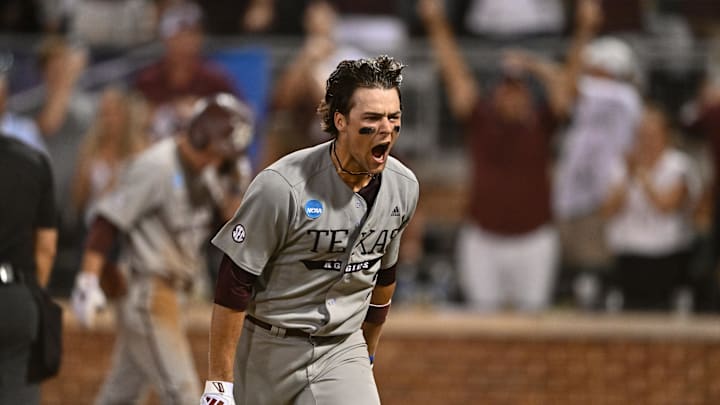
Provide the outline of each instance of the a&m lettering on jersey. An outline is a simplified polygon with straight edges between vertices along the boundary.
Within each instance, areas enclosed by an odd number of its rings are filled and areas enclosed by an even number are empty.
[[[318,261],[304,260],[302,262],[308,270],[316,270],[341,271],[343,262],[335,260]],[[377,258],[357,263],[350,263],[345,266],[343,273],[351,273],[364,270],[368,270],[380,260],[380,257]]]

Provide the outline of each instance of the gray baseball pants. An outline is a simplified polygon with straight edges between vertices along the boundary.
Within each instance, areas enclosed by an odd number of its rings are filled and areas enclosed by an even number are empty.
[[[117,320],[118,330],[111,369],[96,400],[96,405],[119,405],[136,404],[142,399],[146,391],[151,385],[163,405],[197,405],[201,393],[190,347],[181,318],[181,294],[159,281],[150,282],[146,279],[142,282],[130,282],[127,296],[118,302]]]
[[[374,405],[381,404],[368,356],[367,346],[361,329],[345,337],[313,340],[312,338],[274,336],[271,332],[245,320],[242,334],[237,347],[234,374],[234,394],[237,405]]]

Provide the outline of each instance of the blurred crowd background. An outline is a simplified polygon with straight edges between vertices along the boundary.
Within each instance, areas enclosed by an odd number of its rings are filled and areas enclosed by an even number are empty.
[[[720,307],[716,205],[720,204],[715,185],[720,159],[720,5],[711,0],[602,0],[598,16],[572,0],[327,0],[208,0],[196,2],[169,0],[4,0],[0,5],[0,124],[4,135],[17,137],[46,152],[51,157],[61,215],[58,255],[49,289],[58,297],[68,297],[79,264],[89,213],[95,200],[112,187],[124,162],[156,140],[173,135],[184,123],[194,99],[220,91],[234,92],[252,105],[259,123],[249,155],[255,172],[288,152],[326,140],[314,111],[324,92],[324,80],[340,60],[388,53],[407,64],[403,84],[403,131],[394,153],[417,173],[422,186],[419,212],[404,237],[396,303],[478,311],[542,311],[558,308],[598,311],[644,310],[686,313],[715,313]],[[572,46],[582,40],[588,43],[574,55]],[[210,299],[206,288],[199,299]]]

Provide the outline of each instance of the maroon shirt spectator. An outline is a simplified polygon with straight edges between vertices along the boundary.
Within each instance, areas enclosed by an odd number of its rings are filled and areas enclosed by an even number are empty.
[[[181,2],[171,6],[163,11],[158,28],[160,37],[164,40],[165,53],[158,61],[143,69],[136,75],[135,86],[150,104],[151,112],[150,127],[151,141],[174,135],[191,114],[193,102],[200,98],[221,92],[239,95],[230,77],[217,65],[205,59],[202,53],[204,36],[202,24],[203,13],[199,6],[192,2]]]
[[[439,0],[420,0],[418,11],[423,20],[444,82],[450,110],[455,119],[466,125],[470,171],[468,216],[460,228],[456,240],[456,268],[463,295],[469,306],[480,311],[494,311],[508,304],[521,311],[542,311],[550,304],[559,250],[558,234],[551,217],[550,202],[550,142],[557,120],[567,117],[571,109],[580,63],[580,52],[594,32],[600,19],[599,9],[594,2],[583,1],[578,13],[578,28],[565,64],[561,66],[518,51],[508,51],[502,58],[502,79],[486,94],[465,62]],[[537,102],[531,80],[537,80],[543,88],[547,103]]]
[[[149,66],[138,74],[135,85],[148,101],[156,105],[172,101],[180,97],[189,96],[202,97],[221,92],[236,93],[233,83],[225,72],[218,66],[207,61],[195,60],[190,62],[182,68],[187,71],[188,80],[172,80],[173,63],[169,58],[165,58]]]
[[[551,221],[549,168],[550,164],[550,144],[557,122],[552,113],[546,109],[533,110],[530,116],[523,122],[514,122],[497,119],[498,114],[493,105],[482,99],[477,105],[467,124],[467,132],[471,165],[471,178],[469,216],[484,228],[495,233],[516,235],[531,231]]]

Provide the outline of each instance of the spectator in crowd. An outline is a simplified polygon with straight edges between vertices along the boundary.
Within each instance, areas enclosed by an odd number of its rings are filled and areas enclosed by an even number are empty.
[[[0,135],[0,211],[0,307],[3,311],[0,321],[0,404],[23,404],[38,405],[40,401],[40,388],[38,383],[27,381],[32,342],[38,339],[40,312],[32,292],[39,285],[42,289],[47,285],[53,265],[57,240],[55,204],[52,173],[46,155],[15,139]]]
[[[0,72],[0,133],[10,137],[16,138],[38,150],[47,153],[45,142],[35,122],[32,118],[26,117],[7,111],[7,102],[9,94],[7,72]]]
[[[197,4],[187,1],[181,1],[165,8],[160,19],[159,34],[164,43],[165,51],[161,59],[139,71],[135,79],[135,88],[148,100],[152,117],[152,138],[156,140],[176,133],[183,121],[191,111],[191,107],[197,99],[217,93],[238,93],[229,75],[217,65],[205,59],[202,54],[203,38],[202,10]]]
[[[41,43],[38,49],[38,62],[42,77],[42,82],[47,93],[42,108],[37,115],[37,122],[43,136],[47,138],[64,137],[63,142],[68,142],[67,136],[71,133],[75,133],[78,128],[86,129],[95,111],[87,106],[87,104],[93,105],[94,100],[90,100],[81,93],[77,86],[80,77],[86,69],[89,55],[87,49],[73,44],[63,37],[59,36],[47,36]],[[83,100],[81,106],[78,100]]]
[[[486,93],[482,93],[479,84],[463,61],[439,2],[435,0],[422,0],[419,5],[446,87],[451,113],[465,124],[471,168],[471,178],[468,216],[458,236],[457,263],[463,293],[473,308],[488,311],[497,310],[508,301],[519,311],[541,311],[549,306],[559,250],[556,230],[551,216],[550,187],[551,139],[557,125],[570,111],[572,99],[572,83],[579,70],[579,53],[600,21],[599,9],[593,0],[582,2],[583,6],[578,11],[578,31],[565,66],[556,66],[521,53],[511,53],[505,62],[496,85]],[[547,95],[546,104],[534,98],[530,85],[531,78],[539,80]]]
[[[610,37],[601,37],[592,41],[582,52],[584,70],[576,85],[577,100],[572,118],[568,127],[564,132],[559,147],[559,154],[556,164],[553,197],[553,210],[559,226],[562,250],[563,277],[568,279],[579,305],[590,308],[599,305],[600,280],[608,269],[611,257],[603,238],[604,221],[600,214],[599,208],[609,192],[609,168],[618,158],[623,156],[632,144],[636,126],[639,120],[641,111],[641,99],[636,81],[639,75],[639,64],[631,48],[623,41]]]
[[[146,109],[144,103],[133,95],[115,86],[109,86],[104,89],[100,100],[98,113],[92,126],[85,136],[80,150],[76,173],[73,183],[73,199],[76,211],[89,224],[95,202],[115,186],[120,172],[127,160],[145,148],[148,142]]]
[[[360,50],[337,42],[333,35],[337,17],[335,9],[327,0],[314,0],[309,3],[304,15],[304,24],[306,35],[304,45],[293,60],[285,68],[275,84],[271,102],[271,124],[266,135],[263,153],[262,168],[288,153],[320,142],[328,139],[327,134],[321,130],[319,117],[314,113],[325,92],[325,79],[340,61],[347,59],[358,59],[364,55]]]
[[[610,191],[602,206],[602,212],[608,219],[606,236],[609,247],[614,257],[614,267],[610,279],[611,287],[617,288],[621,294],[624,309],[637,310],[667,310],[674,307],[674,298],[689,294],[688,266],[693,238],[692,212],[701,188],[698,175],[689,156],[671,145],[669,121],[663,112],[655,106],[646,105],[638,128],[634,145],[625,158],[616,160],[612,166],[609,177]]]
[[[82,235],[82,222],[75,214],[72,198],[72,185],[78,153],[83,136],[90,126],[96,112],[96,96],[81,87],[80,79],[86,68],[89,56],[87,49],[74,45],[64,37],[49,35],[42,40],[37,50],[37,55],[41,76],[41,82],[45,90],[45,96],[36,110],[32,112],[46,143],[54,176],[57,202],[59,211],[58,226],[58,256],[56,262],[56,272],[74,271]]]

